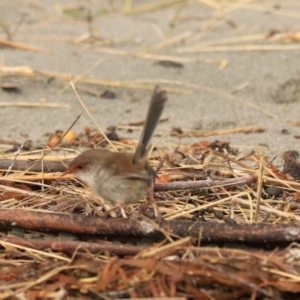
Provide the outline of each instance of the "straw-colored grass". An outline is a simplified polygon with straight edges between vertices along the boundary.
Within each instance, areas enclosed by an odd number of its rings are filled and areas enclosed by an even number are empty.
[[[263,155],[246,157],[237,161],[234,152],[217,152],[208,147],[183,145],[176,151],[183,154],[180,159],[176,153],[165,153],[161,156],[163,160],[154,192],[156,203],[164,221],[152,219],[153,214],[151,206],[145,201],[125,208],[128,219],[124,224],[121,214],[117,213],[117,218],[102,219],[105,210],[110,208],[88,189],[80,184],[72,175],[61,177],[59,172],[53,173],[11,171],[9,175],[0,178],[1,201],[0,220],[7,228],[22,227],[22,234],[16,236],[14,230],[1,238],[0,243],[10,259],[2,262],[11,275],[0,290],[1,297],[24,294],[29,296],[35,294],[39,297],[56,297],[80,290],[87,295],[104,295],[115,298],[124,295],[128,297],[148,296],[157,297],[200,297],[207,295],[206,289],[210,289],[209,295],[262,295],[276,299],[275,292],[300,291],[300,277],[295,264],[296,258],[292,253],[299,250],[297,244],[284,250],[267,251],[261,243],[259,251],[247,248],[247,244],[252,245],[262,239],[266,242],[280,244],[299,239],[298,235],[293,233],[299,226],[300,216],[291,210],[291,205],[297,207],[300,184],[293,181],[274,166]],[[246,246],[244,250],[222,247],[211,248],[200,245],[210,240],[221,244],[227,240]],[[258,198],[270,186],[282,188],[283,194],[278,198]],[[118,240],[120,236],[126,236],[127,244],[115,245],[105,240],[108,236],[112,234],[110,239]],[[41,155],[35,152],[20,156],[25,163],[28,157],[40,159]],[[49,153],[43,157],[44,165],[58,158]],[[62,238],[55,236],[58,229],[74,234]],[[150,160],[153,165],[158,165],[157,156],[154,152]],[[138,247],[130,243],[139,241],[143,235],[146,240]],[[61,285],[64,281],[64,288],[54,289],[53,284]],[[4,158],[13,160],[14,154]],[[164,149],[162,141],[158,146]],[[188,226],[182,232],[181,226]],[[226,231],[220,232],[220,225]],[[193,183],[194,189],[188,186]],[[169,187],[164,191],[164,185]]]

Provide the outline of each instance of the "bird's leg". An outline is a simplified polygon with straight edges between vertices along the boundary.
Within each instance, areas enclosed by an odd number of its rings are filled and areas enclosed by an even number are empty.
[[[158,219],[159,223],[161,222],[162,218],[162,214],[160,212],[153,195],[153,183],[152,185],[149,189],[148,187],[148,198],[149,198],[152,209],[153,209],[155,218]]]

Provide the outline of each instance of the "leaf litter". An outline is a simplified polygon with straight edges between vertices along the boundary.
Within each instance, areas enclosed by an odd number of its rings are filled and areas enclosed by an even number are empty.
[[[101,144],[102,138],[97,138],[94,144],[87,141],[95,139],[94,129],[86,128],[83,134],[77,134],[71,130],[63,136],[59,131],[50,136],[50,142],[56,134],[62,143],[65,153],[60,159],[55,148],[43,158],[36,171],[31,171],[31,162],[37,162],[44,151],[20,152],[14,162],[25,162],[18,170],[13,166],[8,175],[2,165],[0,218],[5,226],[1,229],[2,266],[0,298],[22,295],[30,299],[65,297],[93,298],[140,297],[177,297],[181,298],[222,299],[266,297],[271,299],[283,299],[286,293],[300,293],[298,233],[286,239],[288,225],[292,231],[298,228],[299,214],[299,187],[298,178],[300,167],[297,151],[287,151],[283,156],[285,160],[283,170],[278,169],[269,158],[261,154],[251,153],[242,157],[237,149],[232,148],[227,142],[197,142],[192,145],[183,145],[168,153],[169,145],[157,146],[149,159],[158,172],[158,177],[154,186],[154,198],[164,220],[155,220],[153,209],[147,201],[123,208],[128,219],[122,219],[122,214],[116,213],[116,217],[102,218],[108,205],[71,176],[59,177],[68,162],[68,156],[74,157],[72,147],[83,146],[94,146],[99,143],[106,148],[108,144]],[[60,169],[47,173],[47,163],[61,161]],[[245,237],[240,239],[227,234],[225,226]],[[15,154],[6,154],[0,162],[13,161]],[[116,144],[121,151],[129,151],[126,142]],[[279,194],[267,194],[271,187],[279,189]],[[175,226],[184,226],[184,222],[189,222],[184,233]],[[224,231],[216,233],[214,225],[221,225]],[[278,239],[272,238],[272,227],[276,232]],[[93,221],[95,217],[103,222],[98,225]],[[256,226],[256,235],[251,232],[251,226]],[[35,213],[41,216],[40,224]],[[192,226],[198,226],[196,231],[191,230]],[[133,146],[136,141],[126,141]],[[65,236],[60,234],[65,231],[70,233]],[[209,234],[205,233],[207,228],[211,228]],[[10,219],[5,221],[4,214]]]

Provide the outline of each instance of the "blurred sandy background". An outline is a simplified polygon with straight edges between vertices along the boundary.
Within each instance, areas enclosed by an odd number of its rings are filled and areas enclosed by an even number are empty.
[[[224,140],[246,152],[259,149],[263,152],[279,155],[286,150],[299,150],[300,120],[300,1],[219,1],[215,0],[181,1],[58,1],[36,0],[18,1],[0,1],[1,75],[1,85],[11,84],[19,86],[18,92],[0,88],[0,117],[1,139],[14,139],[21,143],[28,139],[47,143],[45,133],[57,130],[66,130],[83,109],[68,83],[68,75],[82,77],[75,84],[83,101],[103,130],[111,125],[143,119],[153,87],[157,82],[169,91],[169,100],[165,113],[168,117],[168,121],[161,123],[156,131],[161,134],[169,134],[172,127],[179,127],[185,132],[195,131],[200,132],[253,127],[265,129],[263,133],[237,133],[182,140],[181,144],[204,140]],[[84,126],[95,127],[85,112],[73,129],[77,132],[83,131]],[[3,46],[3,39],[43,49],[22,50],[18,47]],[[117,131],[121,137],[138,138],[141,128],[130,133],[124,130]],[[99,96],[106,90],[116,93],[116,99],[105,99]],[[40,107],[26,107],[27,103],[36,103]],[[180,141],[173,137],[174,146]],[[54,108],[44,106],[54,104]]]

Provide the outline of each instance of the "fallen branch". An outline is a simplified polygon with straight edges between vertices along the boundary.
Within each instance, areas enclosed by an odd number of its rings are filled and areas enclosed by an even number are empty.
[[[83,250],[87,250],[93,253],[97,253],[101,252],[108,251],[113,255],[135,255],[141,251],[145,250],[145,247],[127,245],[117,244],[103,244],[87,242],[59,240],[39,239],[32,239],[9,237],[1,237],[0,241],[10,242],[21,246],[33,248],[43,250],[50,249],[54,251],[62,252],[67,254],[71,254],[80,249]]]
[[[160,226],[154,221],[149,221],[142,218],[122,219],[105,219],[93,216],[75,215],[56,213],[51,213],[44,211],[37,211],[22,209],[0,209],[0,225],[12,227],[12,226],[35,230],[49,230],[64,231],[78,233],[107,235],[118,236],[134,236],[158,238],[163,238],[162,231],[181,237],[190,236],[197,238],[201,237],[201,241],[218,242],[266,243],[269,242],[293,242],[300,241],[300,225],[294,224],[234,224],[212,223],[196,221],[162,221]]]
[[[257,180],[257,176],[255,175],[249,175],[241,177],[225,179],[223,180],[210,180],[212,179],[193,181],[178,181],[166,183],[155,183],[154,188],[155,191],[162,191],[179,190],[196,189],[213,187],[222,186],[234,186],[247,184],[255,182]]]
[[[12,170],[24,171],[27,170],[33,172],[40,172],[44,169],[44,172],[64,172],[66,169],[66,164],[71,160],[53,161],[48,161],[44,160],[43,162],[35,160],[16,160],[13,165]],[[6,170],[10,167],[14,160],[10,159],[1,159],[0,162],[0,169],[2,169]]]

